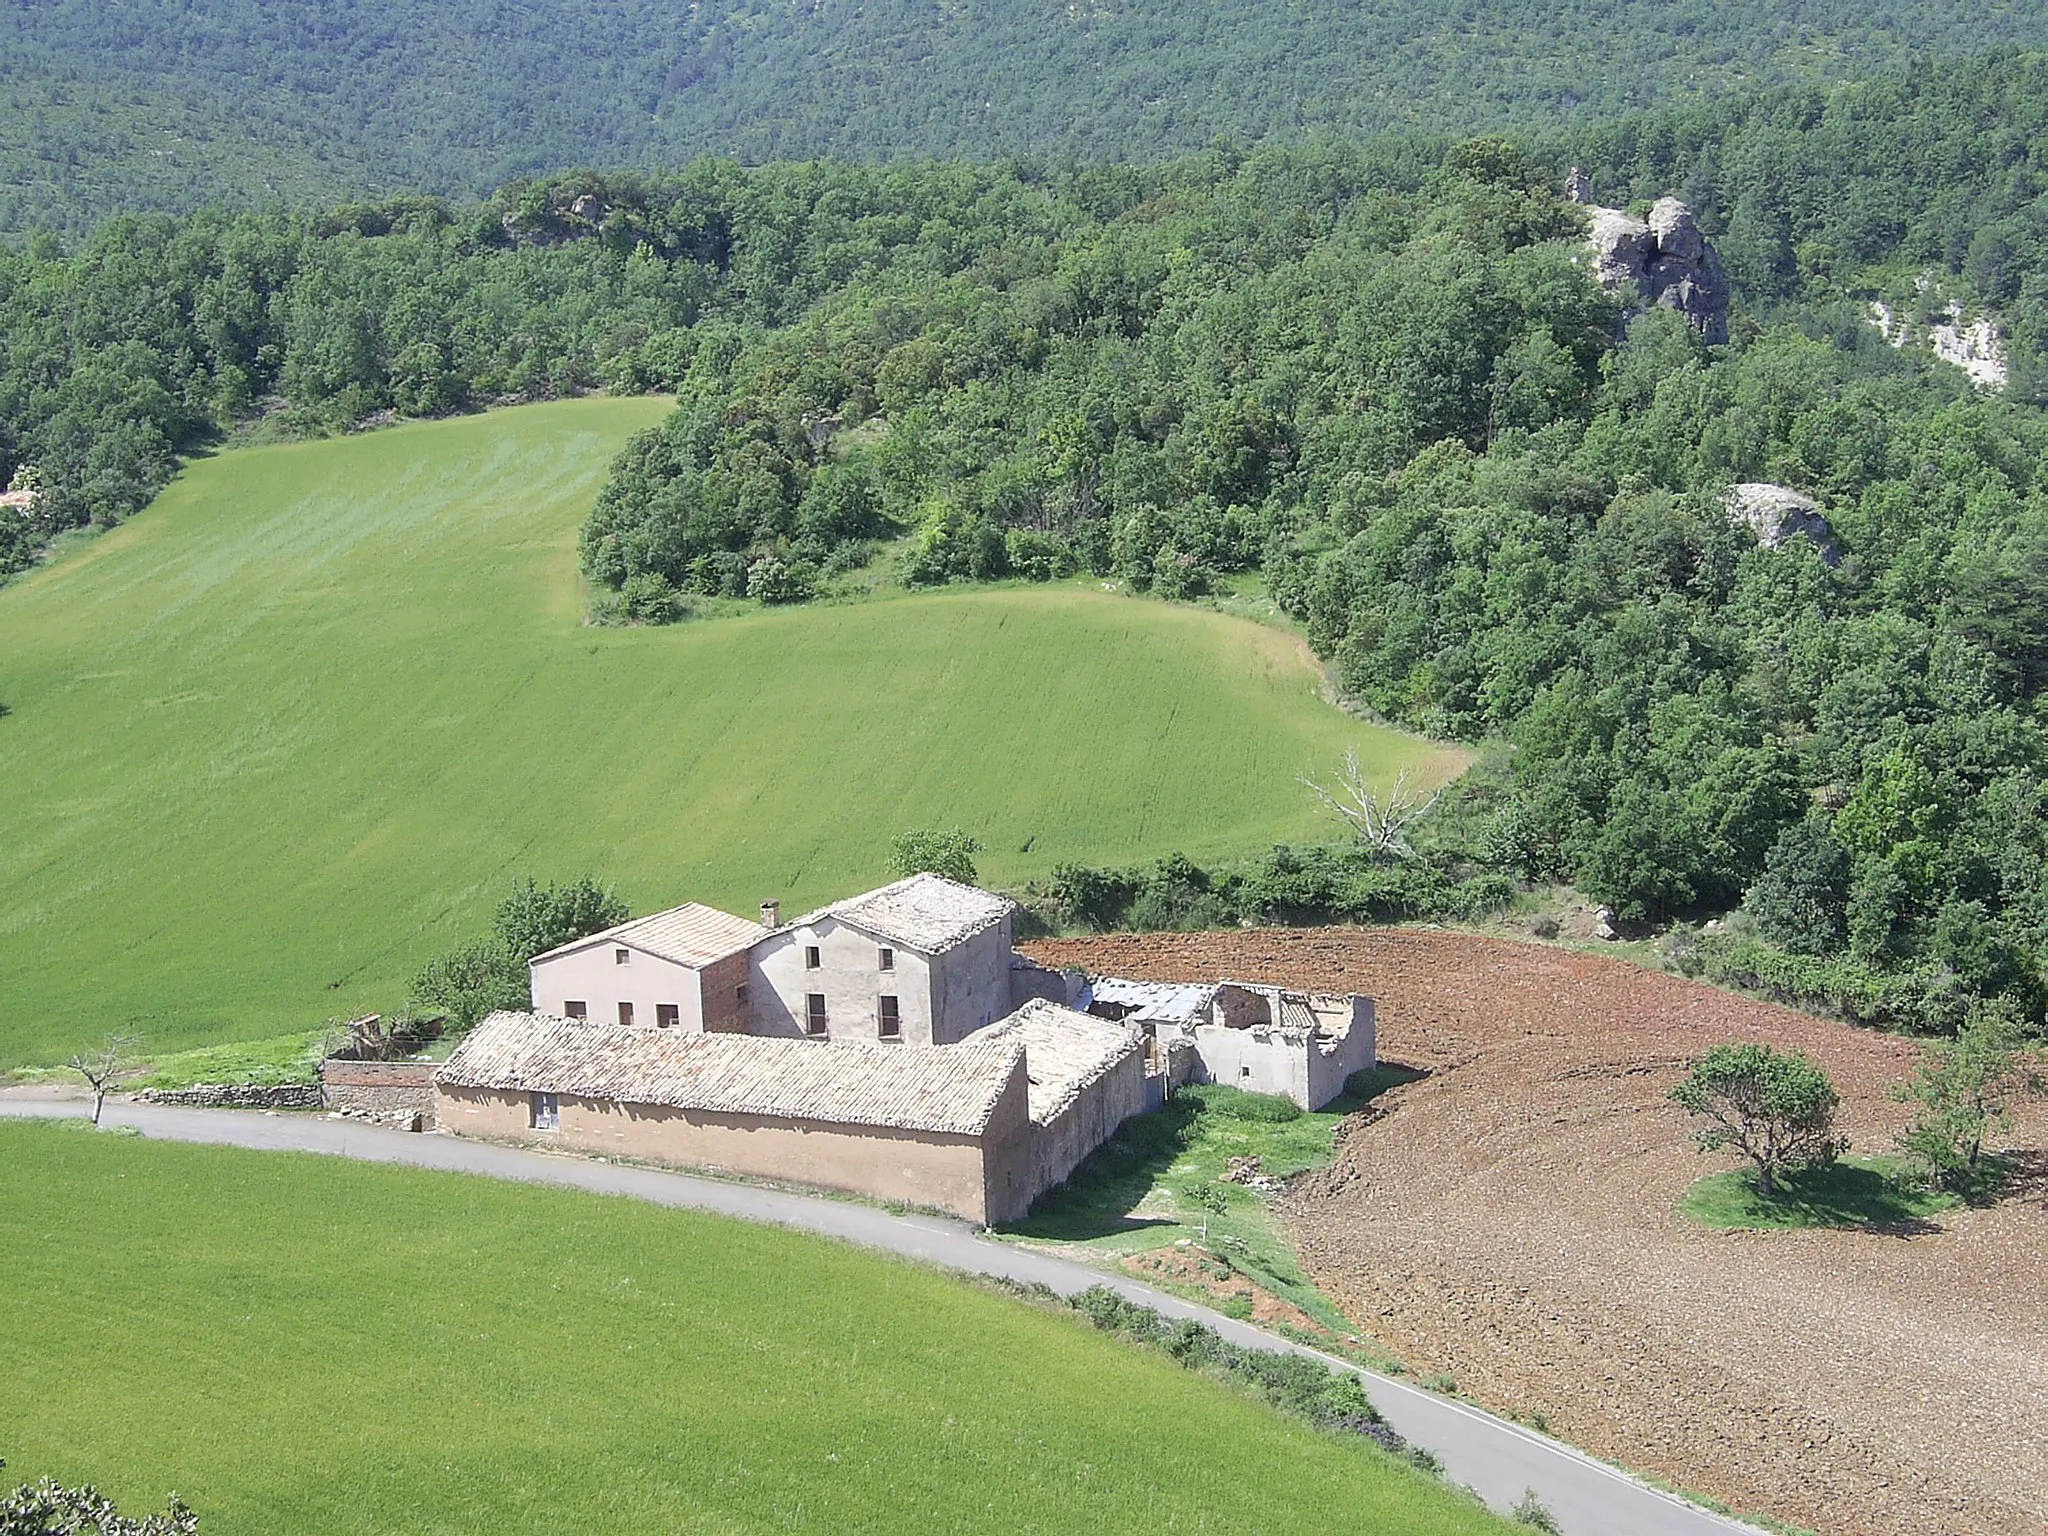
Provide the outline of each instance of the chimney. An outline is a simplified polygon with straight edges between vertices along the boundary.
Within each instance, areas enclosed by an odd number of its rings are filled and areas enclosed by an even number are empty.
[[[771,929],[779,927],[779,900],[769,900],[761,904],[761,922],[763,927]]]

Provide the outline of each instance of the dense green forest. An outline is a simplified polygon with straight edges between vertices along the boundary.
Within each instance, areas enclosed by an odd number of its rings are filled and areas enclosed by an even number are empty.
[[[132,514],[188,451],[223,434],[319,431],[592,388],[675,391],[679,409],[624,454],[584,533],[585,568],[639,618],[674,618],[704,594],[786,602],[878,559],[912,584],[1094,573],[1173,599],[1259,574],[1355,699],[1388,718],[1489,749],[1412,861],[1279,850],[1249,871],[1066,872],[1063,899],[1078,917],[1383,916],[1458,909],[1518,881],[1566,880],[1641,922],[1743,909],[1742,920],[1698,949],[1701,964],[1891,1023],[1950,1026],[1972,993],[2048,996],[2048,750],[2039,703],[2048,674],[2048,417],[2042,413],[2042,63],[2023,58],[1645,117],[1574,139],[1474,140],[1435,155],[1411,138],[1269,146],[1137,167],[697,163],[670,177],[567,175],[517,183],[481,206],[410,197],[307,214],[118,220],[71,258],[46,242],[0,259],[0,473],[32,466],[45,494],[8,528],[16,566],[62,527]],[[1677,184],[1709,214],[1738,296],[1731,343],[1710,348],[1668,311],[1629,324],[1580,259],[1582,215],[1553,191],[1572,160],[1614,201]],[[1876,335],[1861,306],[1923,270],[1943,291],[2010,317],[2017,383],[2000,394]],[[1801,487],[1821,501],[1847,555],[1831,567],[1804,540],[1765,550],[1721,510],[1728,485],[1759,478]]]
[[[43,0],[0,10],[0,230],[83,229],[107,213],[196,207],[192,193],[244,208],[411,190],[473,196],[516,176],[576,164],[669,166],[707,152],[749,159],[1033,156],[1112,161],[1191,154],[1216,140],[1401,131],[1461,134],[1510,125],[1589,124],[1645,108],[1716,99],[1736,90],[1866,75],[1912,57],[2048,44],[2048,12],[2022,3],[1959,8],[1926,0],[1627,0],[1596,6],[1409,0],[1398,7],[1270,0],[1213,8],[1151,0],[1114,7],[895,0],[799,5],[786,0],[708,0],[686,7],[603,0],[512,7],[489,0],[365,0],[357,5],[241,0]]]

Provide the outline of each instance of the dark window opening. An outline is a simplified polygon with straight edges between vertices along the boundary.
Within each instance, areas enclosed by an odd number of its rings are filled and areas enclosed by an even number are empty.
[[[564,1003],[565,1016],[574,1019],[585,1019],[587,1015],[587,1002],[579,1000],[571,1000]]]
[[[622,1000],[618,1004],[618,1021],[620,1025],[631,1025],[634,1021],[634,1007],[631,1002]]]
[[[630,951],[625,948],[615,948],[615,965],[628,965]]]
[[[893,948],[884,947],[879,950],[879,970],[885,972],[892,972],[895,967],[895,952]]]
[[[530,1103],[532,1128],[553,1130],[559,1128],[559,1103],[557,1094],[536,1092],[531,1095]]]
[[[656,1021],[659,1028],[675,1028],[679,1023],[679,1005],[671,1003],[658,1003],[656,1007]]]
[[[878,1034],[881,1039],[901,1039],[901,1029],[899,1000],[896,996],[884,995],[879,998],[878,1019]]]
[[[822,961],[820,948],[816,946],[806,946],[804,951],[806,968],[814,970],[821,968]]]
[[[813,1035],[824,1035],[827,1030],[827,1007],[825,994],[807,994],[806,1031]]]

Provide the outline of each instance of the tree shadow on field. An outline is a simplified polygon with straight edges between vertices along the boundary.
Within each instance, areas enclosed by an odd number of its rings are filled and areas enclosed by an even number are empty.
[[[1845,1161],[1781,1174],[1776,1192],[1767,1199],[1756,1190],[1755,1175],[1746,1169],[1700,1179],[1684,1199],[1688,1215],[1713,1228],[1771,1230],[1815,1228],[1858,1231],[1904,1239],[1930,1235],[1944,1229],[1932,1216],[1963,1204],[1957,1196],[1903,1186],[1889,1169]]]

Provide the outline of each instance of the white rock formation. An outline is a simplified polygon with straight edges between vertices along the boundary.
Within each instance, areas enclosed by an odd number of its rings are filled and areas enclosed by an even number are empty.
[[[1776,550],[1794,536],[1805,536],[1815,545],[1824,564],[1838,566],[1843,555],[1830,526],[1813,499],[1789,487],[1773,483],[1751,482],[1734,484],[1725,503],[1730,517],[1754,531],[1761,545]]]
[[[1961,368],[1981,388],[2004,388],[2010,377],[2004,340],[1995,321],[1985,314],[1965,323],[1960,306],[1950,302],[1925,327],[1916,327],[1884,301],[1872,301],[1869,307],[1873,322],[1893,347],[1902,348],[1918,343],[1930,349],[1939,359]],[[1923,276],[1916,282],[1923,293],[1929,286],[1929,280]]]

